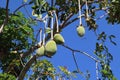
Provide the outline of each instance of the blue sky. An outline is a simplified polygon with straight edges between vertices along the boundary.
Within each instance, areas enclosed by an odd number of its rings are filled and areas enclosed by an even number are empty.
[[[96,56],[93,54],[94,52],[96,41],[95,33],[92,31],[88,31],[88,29],[87,27],[85,28],[86,30],[85,36],[81,38],[77,35],[76,28],[77,25],[78,27],[79,21],[77,21],[75,22],[64,29],[61,33],[63,36],[65,40],[65,44],[71,47],[71,48],[79,50],[84,51],[93,56]],[[98,33],[99,31],[99,33],[103,31],[108,34],[112,34],[116,35],[116,39],[114,39],[116,43],[117,41],[117,46],[115,46],[108,41],[109,42],[105,44],[108,46],[109,46],[109,50],[111,54],[112,54],[114,59],[113,60],[111,63],[111,68],[113,71],[113,72],[118,80],[120,79],[120,75],[119,77],[120,71],[120,61],[119,63],[120,59],[119,57],[120,55],[120,30],[119,25],[115,25],[107,24],[107,21],[106,23],[105,18],[101,18],[103,19],[97,21],[97,22],[99,26],[97,30]],[[76,68],[72,55],[71,51],[70,51],[67,49],[63,47],[62,48],[59,44],[58,49],[58,50],[56,54],[56,55],[49,59],[54,65],[54,66],[58,67],[59,66],[65,66],[71,71],[76,69]],[[86,72],[86,70],[89,70],[91,74],[91,76],[90,80],[95,80],[96,77],[95,72],[95,62],[91,59],[84,55],[79,53],[75,53],[75,54],[79,67],[82,72]],[[16,7],[20,6],[22,0],[10,0],[10,4],[9,7],[11,11],[14,11]],[[0,2],[0,6],[6,7],[5,6],[5,0],[1,0]],[[81,80],[84,80],[83,76],[78,78],[74,80],[79,80],[77,79],[81,78]],[[101,12],[96,13],[99,15],[100,15],[104,14]],[[21,11],[22,11],[26,14],[24,9],[21,9]],[[86,27],[86,25],[83,20],[83,25],[85,25]],[[31,15],[31,11],[29,9],[29,11]]]

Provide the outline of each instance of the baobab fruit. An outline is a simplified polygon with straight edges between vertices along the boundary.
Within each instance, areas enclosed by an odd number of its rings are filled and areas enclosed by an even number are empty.
[[[58,44],[64,44],[64,39],[62,35],[58,33],[57,32],[54,36],[54,41]]]
[[[55,41],[53,40],[51,40],[47,42],[45,46],[45,55],[49,56],[49,57],[53,56],[56,52],[57,50],[57,46]]]
[[[77,32],[80,37],[83,37],[85,33],[85,30],[83,26],[78,26],[77,28]]]
[[[43,44],[41,47],[36,50],[36,54],[39,56],[43,56],[45,52],[45,48]]]

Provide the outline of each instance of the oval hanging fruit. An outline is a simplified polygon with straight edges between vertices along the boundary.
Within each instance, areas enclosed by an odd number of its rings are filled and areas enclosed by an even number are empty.
[[[80,37],[83,37],[85,33],[85,30],[83,26],[79,26],[78,28],[77,26],[77,32]]]
[[[42,44],[42,46],[36,50],[36,54],[39,56],[43,56],[45,52],[45,48]]]
[[[57,46],[55,41],[53,40],[51,40],[47,42],[45,46],[45,47],[46,54],[44,54],[50,57],[52,56],[56,53],[57,49]]]
[[[64,43],[64,39],[62,35],[58,33],[54,35],[54,41],[58,44],[63,44]]]

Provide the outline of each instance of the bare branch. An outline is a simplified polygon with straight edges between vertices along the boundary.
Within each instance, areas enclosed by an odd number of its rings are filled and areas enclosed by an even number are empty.
[[[34,62],[36,59],[36,55],[34,55],[26,64],[25,66],[20,73],[20,74],[17,79],[18,80],[23,80],[27,71],[28,71],[30,67]]]
[[[79,50],[75,50],[66,45],[61,45],[64,47],[72,51],[81,53],[87,56],[92,59],[96,62],[101,62],[98,60],[94,57],[85,52]]]
[[[77,70],[79,74],[80,72],[80,76],[81,74],[84,78],[85,76],[83,73],[83,71],[82,73],[80,69],[79,69],[77,61],[75,56],[75,52],[73,50],[72,53],[73,57]]]
[[[99,80],[98,73],[98,62],[101,62],[94,57],[85,52],[79,50],[75,50],[65,45],[62,46],[72,51],[73,58],[78,71],[81,73],[84,78],[84,74],[83,76],[82,72],[80,72],[77,62],[75,57],[74,52],[79,52],[87,56],[95,61],[96,65],[96,80]]]
[[[99,80],[98,74],[99,76],[98,72],[99,74],[98,67],[98,62],[96,62],[96,80]]]
[[[67,16],[63,23],[60,24],[60,27],[61,29],[65,27],[66,22],[75,14],[71,13],[70,14],[68,17]]]
[[[60,29],[63,29],[72,23],[78,20],[80,16],[77,17],[69,21],[69,19],[75,14],[71,13],[67,16],[69,17],[65,17],[67,18],[63,21],[65,22],[63,22],[59,25]],[[37,48],[34,46],[33,47],[29,49],[29,51],[27,51],[24,55],[23,53],[23,57],[24,57],[28,56],[31,52],[32,51],[33,51]],[[46,41],[49,40],[50,36],[49,33],[48,36],[47,35],[45,39]],[[44,21],[42,19],[38,20],[40,19],[34,19],[38,21]],[[94,9],[93,11],[96,11],[97,10],[97,11],[101,9]],[[84,13],[83,15],[82,13],[81,17],[85,17]],[[20,8],[24,6],[26,4],[22,5],[21,6]],[[93,2],[90,2],[88,1],[89,4]],[[27,3],[26,5],[28,5]],[[104,8],[103,10],[105,10]],[[84,2],[84,4],[85,4],[85,3]],[[83,7],[83,4],[82,5]],[[19,9],[19,8],[18,7],[18,9]],[[93,57],[93,59],[94,59],[94,58]],[[31,50],[31,49],[32,49],[32,50]]]
[[[8,12],[9,0],[7,0],[6,9],[6,22],[8,22]]]
[[[104,14],[99,17],[93,20],[98,20],[106,16],[108,13],[106,13]]]
[[[29,55],[36,49],[37,49],[37,46],[32,46],[27,52],[21,55],[22,58],[24,58]]]
[[[20,9],[25,6],[30,4],[26,3],[24,4],[23,4],[16,9],[13,13],[14,14]]]
[[[65,24],[64,26],[66,27],[72,23],[78,20],[79,18],[79,16],[71,20],[66,23]],[[84,17],[86,15],[82,14],[81,17]]]
[[[25,5],[24,8],[28,16],[33,20],[33,19],[30,15]]]
[[[8,12],[9,0],[7,0],[6,7],[6,17],[3,23],[0,28],[0,34],[3,30],[3,28],[8,22],[8,17],[9,19],[8,14]]]
[[[78,72],[80,72],[77,62],[77,59],[76,61],[74,50],[72,53],[75,64]]]

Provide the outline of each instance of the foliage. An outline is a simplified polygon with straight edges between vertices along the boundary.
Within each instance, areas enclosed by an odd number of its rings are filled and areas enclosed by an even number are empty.
[[[38,60],[35,64],[31,65],[33,66],[32,69],[33,73],[30,77],[29,80],[33,80],[38,79],[43,80],[52,79],[53,80],[65,78],[63,79],[67,78],[65,79],[71,79],[73,76],[75,79],[76,75],[74,72],[70,72],[66,67],[60,66],[58,68],[59,71],[56,70],[58,69],[55,69],[53,65],[52,66],[51,62],[45,59],[43,60]]]
[[[0,73],[0,80],[16,80],[16,77],[7,73]]]
[[[107,34],[106,36],[105,32],[101,32],[103,33],[99,34],[98,40],[102,42],[100,43],[97,42],[96,44],[96,48],[94,53],[96,54],[99,59],[101,64],[100,63],[101,67],[101,70],[100,71],[102,75],[101,74],[102,78],[103,79],[109,79],[116,80],[116,79],[113,74],[111,69],[110,68],[110,64],[113,59],[113,55],[112,57],[111,52],[110,54],[108,48],[105,44],[107,38]],[[115,43],[115,42],[114,41],[114,43]]]
[[[50,62],[46,60],[42,60],[40,61],[38,60],[33,66],[33,71],[35,73],[31,75],[30,80],[31,80],[35,79],[33,80],[38,79],[45,80],[50,78],[54,79],[54,74],[55,76],[54,72],[55,74],[55,70],[53,66]]]
[[[0,56],[1,54],[0,59],[2,64],[1,65],[2,69],[5,71],[7,68],[10,72],[12,71],[8,69],[8,66],[11,66],[10,69],[14,66],[16,65],[18,68],[18,65],[20,69],[21,68],[23,67],[19,64],[21,64],[20,55],[21,53],[26,52],[24,51],[31,47],[34,41],[33,30],[31,26],[31,24],[32,20],[30,19],[25,18],[23,14],[20,12],[15,13],[17,14],[13,14],[9,13],[10,18],[9,19],[8,23],[5,27],[3,32],[1,33],[0,34]],[[1,19],[0,24],[2,24],[5,17],[5,9],[1,8],[0,9],[2,11],[4,11],[0,13],[0,15],[3,15],[1,16],[0,17]],[[29,41],[32,40],[32,42]]]
[[[29,64],[32,59],[33,59],[31,55],[36,55],[36,54],[35,50],[41,46],[45,46],[46,42],[50,40],[50,34],[53,30],[53,35],[51,35],[52,37],[56,33],[60,33],[64,28],[78,20],[80,16],[81,16],[85,23],[82,23],[83,27],[86,23],[87,24],[87,31],[94,30],[92,31],[96,33],[100,25],[97,24],[97,20],[102,19],[100,18],[105,17],[109,24],[119,24],[120,22],[120,1],[118,0],[87,0],[87,5],[86,4],[86,0],[80,0],[81,6],[81,15],[76,15],[79,11],[78,2],[77,0],[23,0],[23,4],[19,7],[13,12],[11,12],[11,9],[7,9],[8,4],[7,3],[9,3],[9,0],[6,0],[6,4],[6,8],[0,8],[0,29],[3,24],[4,26],[2,32],[0,32],[0,67],[3,71],[4,72],[0,74],[0,77],[3,77],[3,80],[7,78],[9,78],[7,80],[11,79],[20,78],[21,76],[26,77],[21,73],[25,73],[30,69],[32,69],[32,73],[34,73],[29,76],[29,80],[33,80],[37,79],[42,80],[50,79],[55,80],[57,76],[60,79],[66,78],[67,79],[71,79],[71,77],[75,77],[77,73],[80,73],[79,70],[71,72],[65,67],[61,66],[57,67],[60,69],[59,70],[58,72],[57,70],[51,62],[46,59],[42,60],[38,58],[43,56],[51,58],[48,56],[44,55],[40,56],[36,56],[35,60]],[[94,53],[96,55],[95,58],[92,56],[84,52],[78,51],[80,50],[75,50],[63,44],[62,46],[68,49],[72,52],[79,52],[84,54],[95,61],[95,62],[100,64],[96,66],[100,67],[95,69],[101,74],[97,76],[100,80],[117,80],[114,75],[111,68],[111,65],[110,65],[113,60],[113,56],[112,55],[109,51],[109,47],[105,44],[110,42],[114,45],[118,45],[117,44],[113,39],[117,37],[113,34],[106,34],[104,31],[97,34],[97,41],[95,46]],[[47,23],[46,26],[48,28],[42,27],[40,28],[37,34],[34,31],[36,23],[39,24],[38,21],[42,23]],[[38,41],[38,36],[40,32],[41,28],[46,37],[45,36],[45,41],[44,43],[44,38],[41,42],[37,43]],[[24,7],[29,18],[26,17],[22,11],[18,10]],[[99,17],[97,14],[98,10],[106,14]],[[31,7],[31,13],[28,13],[26,6],[28,6],[27,5]],[[52,13],[56,13],[58,20],[58,22],[55,18],[53,23],[52,23],[52,19],[56,16]],[[56,32],[57,21],[59,24],[59,32]],[[87,78],[87,80],[91,77],[88,71]],[[86,5],[89,9],[87,11]],[[49,27],[52,25],[53,29]],[[75,60],[76,66],[77,68],[77,64]],[[3,73],[6,72],[8,73]],[[97,71],[96,74],[97,75]]]

